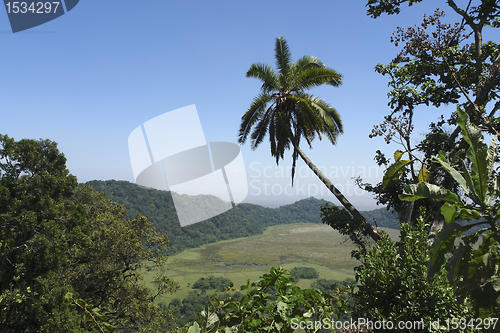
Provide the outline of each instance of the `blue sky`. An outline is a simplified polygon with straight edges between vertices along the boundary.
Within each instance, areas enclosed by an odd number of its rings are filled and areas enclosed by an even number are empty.
[[[134,181],[128,152],[127,139],[132,130],[148,120],[169,111],[195,103],[207,141],[236,142],[240,119],[261,87],[258,80],[245,78],[245,73],[253,62],[263,62],[273,66],[275,37],[284,36],[288,41],[294,60],[305,54],[312,54],[345,76],[341,88],[324,87],[313,90],[338,110],[344,122],[345,134],[340,137],[337,146],[316,140],[313,151],[304,146],[306,152],[317,165],[324,168],[331,179],[355,205],[362,209],[374,208],[375,202],[370,195],[355,189],[352,177],[360,174],[366,181],[375,182],[381,180],[382,172],[375,165],[373,158],[377,148],[392,153],[397,147],[387,146],[382,139],[368,139],[372,126],[379,123],[390,110],[387,106],[387,79],[376,73],[373,67],[378,63],[387,64],[399,50],[389,42],[392,31],[398,27],[419,24],[424,13],[431,14],[437,5],[447,9],[445,1],[425,2],[403,10],[399,16],[384,16],[375,20],[366,15],[365,1],[182,1],[82,0],[73,10],[57,19],[26,31],[12,34],[5,10],[0,12],[1,72],[0,89],[2,97],[0,133],[16,138],[46,138],[57,142],[61,151],[66,155],[68,168],[81,182],[112,179]],[[252,151],[248,144],[241,147],[249,184],[249,194],[246,201],[272,206],[291,202],[307,196],[323,197],[337,203],[299,160],[299,176],[295,189],[285,194],[284,189],[290,182],[291,152],[278,168],[270,155],[268,143],[263,143],[258,150]],[[426,125],[438,115],[434,109],[421,109],[416,118],[416,133],[423,132]]]

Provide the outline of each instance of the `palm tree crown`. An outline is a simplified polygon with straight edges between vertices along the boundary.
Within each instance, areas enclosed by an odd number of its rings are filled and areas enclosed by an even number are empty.
[[[283,159],[284,152],[290,148],[290,142],[294,147],[292,158],[292,185],[298,153],[296,148],[299,144],[302,136],[310,146],[316,135],[321,140],[324,134],[332,144],[336,144],[338,135],[343,133],[343,125],[339,114],[333,107],[322,99],[307,93],[310,88],[326,84],[336,87],[340,86],[342,82],[342,75],[334,70],[327,67],[315,57],[307,55],[299,59],[296,63],[292,63],[291,54],[286,41],[282,36],[276,40],[275,54],[277,71],[262,63],[253,63],[245,76],[257,78],[263,81],[260,94],[255,97],[247,112],[243,115],[240,127],[238,140],[240,144],[244,144],[251,131],[251,148],[256,150],[268,132],[271,146],[271,153],[278,163],[280,158]]]

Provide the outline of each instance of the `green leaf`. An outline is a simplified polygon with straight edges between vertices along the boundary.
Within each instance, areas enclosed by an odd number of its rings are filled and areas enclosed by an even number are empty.
[[[188,332],[189,333],[200,333],[201,331],[199,324],[196,322],[194,322],[192,326],[189,327]]]
[[[116,331],[116,327],[110,324],[105,322],[106,323],[102,323],[102,326],[108,331],[106,332],[112,333]]]
[[[423,182],[416,184],[410,184],[405,186],[402,194],[399,196],[400,200],[407,201],[413,201],[424,198],[433,199],[440,201],[443,201],[451,203],[456,203],[462,205],[462,204],[456,194],[442,187],[432,184]]]
[[[287,320],[288,316],[287,317],[288,304],[285,303],[281,301],[277,303],[277,310],[279,314],[282,319]]]
[[[384,175],[383,180],[383,187],[386,188],[389,184],[389,183],[400,175],[404,170],[406,166],[412,162],[413,161],[407,160],[398,160],[400,161],[394,163],[388,167]]]
[[[64,297],[65,300],[68,301],[72,301],[74,298],[74,294],[70,292],[67,292]]]
[[[403,155],[404,153],[400,150],[396,150],[394,153],[395,162],[399,162],[399,161]]]
[[[203,328],[204,333],[216,333],[218,329],[219,325],[219,318],[217,314],[212,310],[213,306],[209,304],[207,311],[202,311],[200,314],[202,322]]]
[[[498,175],[493,176],[492,187],[489,191],[486,197],[486,203],[489,205],[494,198],[500,196],[500,176]]]
[[[449,223],[453,222],[455,219],[459,214],[457,211],[456,206],[451,204],[447,202],[446,202],[442,205],[441,209],[441,213],[444,217],[446,222]]]
[[[426,169],[424,165],[423,164],[419,172],[418,178],[418,182],[428,182],[430,177],[430,172]]]
[[[86,305],[87,305],[85,301],[81,299],[76,299],[75,301],[77,305],[78,305],[82,308],[85,309]]]
[[[457,122],[461,128],[463,137],[469,145],[469,148],[466,153],[467,157],[471,162],[471,176],[480,204],[485,203],[485,198],[489,183],[488,162],[487,163],[488,155],[488,147],[483,141],[483,136],[480,128],[470,122],[469,116],[459,108],[457,108],[457,114],[460,116]]]
[[[463,220],[467,220],[469,221],[473,219],[478,219],[482,217],[483,215],[478,211],[474,209],[462,208],[461,208],[458,215],[459,219]]]
[[[474,184],[474,182],[472,176],[469,171],[463,159],[461,159],[459,163],[460,163],[462,169],[464,180],[465,178],[468,187],[470,191],[469,196],[472,200],[478,204],[481,204],[478,193]]]
[[[428,263],[428,278],[430,278],[440,271],[442,266],[445,261],[445,254],[450,252],[454,244],[456,237],[460,236],[462,232],[462,226],[455,222],[450,223],[446,223],[442,230],[437,234],[432,246],[430,250],[430,259]]]
[[[466,195],[469,195],[469,190],[468,185],[466,181],[462,175],[456,169],[451,166],[443,151],[439,151],[439,157],[434,157],[434,161],[438,163],[448,172],[464,191]]]
[[[256,329],[262,322],[262,320],[258,319],[255,319],[251,320],[248,324],[249,328],[252,329]]]
[[[487,153],[487,172],[488,178],[491,178],[492,172],[493,174],[494,164],[497,154],[497,144],[498,136],[495,135],[492,139]]]

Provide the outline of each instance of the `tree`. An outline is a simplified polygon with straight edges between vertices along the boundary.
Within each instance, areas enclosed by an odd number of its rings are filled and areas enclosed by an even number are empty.
[[[302,137],[312,148],[312,142],[316,136],[321,140],[323,135],[334,145],[339,135],[343,132],[343,125],[339,114],[332,106],[322,99],[307,93],[308,89],[326,84],[337,88],[342,82],[342,76],[334,70],[327,67],[315,57],[306,55],[299,59],[296,63],[292,63],[290,50],[286,41],[283,37],[278,37],[276,41],[275,53],[277,72],[267,65],[260,63],[254,63],[246,73],[247,77],[257,78],[263,81],[260,94],[254,99],[247,112],[243,115],[239,133],[239,143],[244,144],[250,134],[252,150],[257,148],[261,144],[268,133],[271,146],[271,154],[278,164],[280,159],[284,159],[284,153],[293,145],[292,162],[292,185],[295,171],[296,161],[299,156],[356,219],[364,222],[364,226],[372,238],[379,239],[379,235],[359,212],[310,160],[299,146]]]
[[[79,222],[78,212],[69,200],[77,184],[75,177],[69,174],[65,166],[65,156],[59,152],[55,143],[47,140],[22,140],[17,142],[5,135],[0,135],[0,316],[1,332],[24,332],[45,330],[55,332],[82,331],[76,312],[64,304],[64,294],[72,289],[58,280],[58,273],[67,260],[66,254],[71,244],[75,242],[79,232],[75,224]],[[70,214],[74,214],[70,221],[62,217]]]
[[[70,200],[84,209],[84,217],[88,224],[89,231],[79,237],[79,242],[73,245],[69,251],[68,263],[60,274],[85,301],[99,308],[100,313],[106,315],[108,323],[117,328],[134,328],[140,331],[158,331],[172,321],[171,314],[153,303],[158,296],[175,291],[180,286],[165,275],[167,256],[168,236],[158,234],[152,223],[143,216],[139,215],[130,220],[124,219],[127,214],[122,206],[114,203],[102,193],[95,193],[90,186],[80,185]],[[154,280],[155,290],[149,288],[143,280],[142,272],[146,269],[156,273]]]
[[[458,190],[458,185],[439,164],[432,163],[433,156],[441,150],[463,158],[463,153],[468,147],[468,142],[459,138],[460,128],[457,124],[457,113],[438,116],[430,124],[429,131],[422,140],[416,142],[412,136],[414,114],[419,106],[432,106],[437,107],[448,104],[456,104],[468,114],[471,122],[489,134],[496,134],[499,129],[499,119],[496,114],[500,107],[500,103],[497,99],[500,91],[500,52],[498,43],[483,40],[484,30],[500,28],[499,18],[500,9],[499,0],[468,1],[466,8],[461,8],[452,0],[447,0],[448,8],[459,17],[454,25],[441,22],[446,13],[438,9],[431,15],[425,16],[421,25],[408,28],[399,28],[395,31],[391,40],[396,46],[403,45],[402,49],[388,65],[377,64],[376,71],[389,77],[389,105],[392,110],[381,125],[375,127],[370,137],[383,136],[387,143],[397,142],[402,148],[395,152],[393,164],[379,150],[376,157],[378,164],[388,167],[383,181],[375,186],[368,184],[361,184],[364,188],[376,194],[378,202],[397,210],[406,222],[415,221],[412,212],[417,210],[418,206],[427,206],[427,218],[433,222],[430,228],[430,243],[445,223],[440,211],[441,204],[429,200],[406,204],[398,198],[405,185],[428,181],[441,184],[450,191]],[[383,14],[398,14],[403,3],[411,5],[423,0],[368,0],[368,14],[376,18]],[[449,130],[446,125],[452,126]]]
[[[414,228],[410,228],[408,224],[402,223],[400,243],[394,243],[387,234],[383,233],[382,239],[378,244],[363,255],[363,264],[357,275],[358,285],[358,291],[353,294],[354,301],[353,318],[367,318],[373,322],[390,322],[394,327],[386,331],[397,332],[451,332],[446,327],[446,320],[450,323],[462,320],[469,322],[473,314],[470,308],[470,302],[457,303],[454,295],[453,288],[446,279],[446,272],[442,271],[432,277],[428,277],[426,265],[429,259],[429,249],[427,245],[427,235],[423,221],[419,220]],[[414,326],[401,329],[396,325],[402,322],[420,326]],[[459,332],[472,332],[475,331],[466,326]]]
[[[126,221],[126,211],[86,186],[80,186],[66,168],[66,160],[55,143],[48,140],[16,140],[0,134],[0,332],[111,332],[118,328],[151,329],[156,331],[169,318],[167,313],[152,302],[157,296],[176,288],[176,284],[161,273],[166,260],[165,251],[168,241],[167,236],[159,236],[150,222],[142,215]],[[156,278],[158,290],[151,290],[141,283],[142,271],[146,264],[159,272]]]
[[[319,274],[314,268],[310,267],[295,267],[291,270],[291,274],[292,278],[296,281],[299,281],[299,279],[317,279],[319,275]]]

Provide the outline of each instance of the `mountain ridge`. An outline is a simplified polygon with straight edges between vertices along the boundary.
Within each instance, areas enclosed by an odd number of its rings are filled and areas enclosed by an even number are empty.
[[[107,181],[95,180],[84,183],[91,186],[98,192],[105,192],[107,197],[124,206],[128,213],[128,217],[132,218],[139,213],[147,217],[155,226],[159,233],[168,235],[170,239],[169,254],[179,253],[186,249],[220,241],[261,234],[270,226],[281,224],[306,223],[321,223],[321,206],[332,203],[323,199],[309,198],[300,200],[293,203],[275,208],[270,208],[248,203],[242,203],[223,213],[207,220],[184,227],[180,226],[170,192],[146,188],[127,181],[105,180]],[[369,222],[375,219],[378,227],[399,228],[399,222],[396,214],[389,212],[384,208],[371,211],[365,211],[361,212]],[[199,196],[198,200],[209,200],[213,202],[214,198]]]

